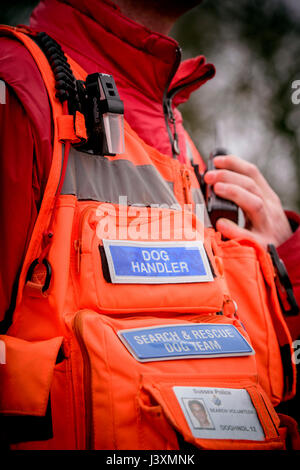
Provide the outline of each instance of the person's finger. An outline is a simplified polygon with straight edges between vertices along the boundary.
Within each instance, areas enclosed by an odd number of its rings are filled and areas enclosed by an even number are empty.
[[[242,174],[254,180],[261,188],[265,193],[269,195],[273,194],[273,190],[263,176],[257,166],[252,163],[233,155],[226,155],[224,156],[218,156],[214,158],[214,164],[217,169],[225,169],[230,170],[234,172]]]
[[[217,182],[214,186],[214,190],[217,195],[221,197],[229,200],[235,203],[243,210],[246,215],[251,221],[254,226],[259,225],[264,221],[265,217],[265,205],[263,199],[255,194],[252,193],[239,186],[220,182]]]
[[[222,218],[217,221],[216,226],[217,231],[218,231],[222,234],[224,238],[230,239],[237,238],[242,238],[246,237],[247,238],[252,237],[250,238],[255,238],[251,233],[250,231],[246,229],[239,226],[229,219]]]
[[[239,186],[252,193],[262,198],[263,194],[261,189],[255,181],[251,178],[242,174],[234,172],[230,170],[224,169],[209,171],[205,174],[204,179],[207,184],[215,184],[218,182],[233,184]]]

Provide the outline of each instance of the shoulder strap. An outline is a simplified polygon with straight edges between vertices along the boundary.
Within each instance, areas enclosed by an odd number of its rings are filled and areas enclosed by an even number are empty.
[[[46,187],[39,213],[36,221],[20,275],[19,282],[19,288],[17,304],[21,301],[23,287],[26,281],[27,272],[33,260],[36,260],[40,256],[45,237],[45,232],[47,229],[55,203],[56,195],[62,172],[62,167],[65,145],[63,141],[63,134],[59,123],[64,113],[63,106],[57,95],[56,84],[56,80],[47,57],[33,38],[37,35],[26,28],[21,28],[6,26],[0,26],[0,36],[5,36],[14,38],[22,43],[31,54],[41,74],[47,90],[53,119],[53,143],[52,162]],[[31,38],[29,34],[33,34]]]

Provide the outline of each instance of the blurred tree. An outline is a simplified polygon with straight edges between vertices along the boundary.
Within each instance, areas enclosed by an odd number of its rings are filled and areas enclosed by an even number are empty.
[[[182,17],[178,22],[172,33],[183,48],[184,58],[202,53],[216,66],[217,74],[215,78],[192,96],[190,102],[180,107],[187,126],[205,159],[214,145],[215,123],[222,123],[224,143],[230,151],[258,165],[274,189],[278,193],[286,207],[300,210],[300,105],[293,104],[291,98],[293,81],[300,78],[300,5],[298,0],[217,0],[207,0],[203,4]],[[39,0],[16,0],[2,5],[0,13],[0,22],[8,24],[27,23],[30,12]]]
[[[182,46],[185,58],[202,52],[216,67],[217,73],[215,78],[192,96],[191,100],[180,108],[202,155],[206,157],[214,144],[213,138],[215,124],[221,121],[224,138],[224,143],[230,151],[257,164],[281,199],[286,207],[300,210],[300,105],[293,104],[291,99],[293,81],[300,78],[300,5],[298,1],[276,0],[209,0],[180,19],[172,33]]]
[[[6,0],[1,2],[0,17],[0,24],[7,24],[11,25],[24,24],[28,22],[28,19],[32,10],[38,2],[38,0],[16,0],[8,1]]]

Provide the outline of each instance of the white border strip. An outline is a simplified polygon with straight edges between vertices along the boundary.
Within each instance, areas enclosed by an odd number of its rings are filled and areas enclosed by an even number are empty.
[[[113,240],[103,239],[103,244],[109,268],[112,283],[146,284],[177,284],[186,283],[209,282],[213,282],[213,277],[206,251],[202,242],[201,241],[157,242],[128,241],[120,240]],[[151,247],[155,248],[182,247],[189,249],[193,249],[198,248],[207,275],[175,276],[161,276],[157,277],[139,276],[122,276],[116,274],[110,248],[112,245],[123,246],[127,246],[151,248]]]

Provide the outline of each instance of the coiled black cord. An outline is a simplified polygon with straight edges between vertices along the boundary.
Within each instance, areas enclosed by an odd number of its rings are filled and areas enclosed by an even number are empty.
[[[77,88],[76,80],[66,57],[60,45],[52,38],[44,32],[39,32],[34,38],[37,43],[47,58],[54,74],[55,80],[56,96],[62,104],[66,99],[68,103],[69,112],[73,114],[75,110],[80,108],[79,98]]]

